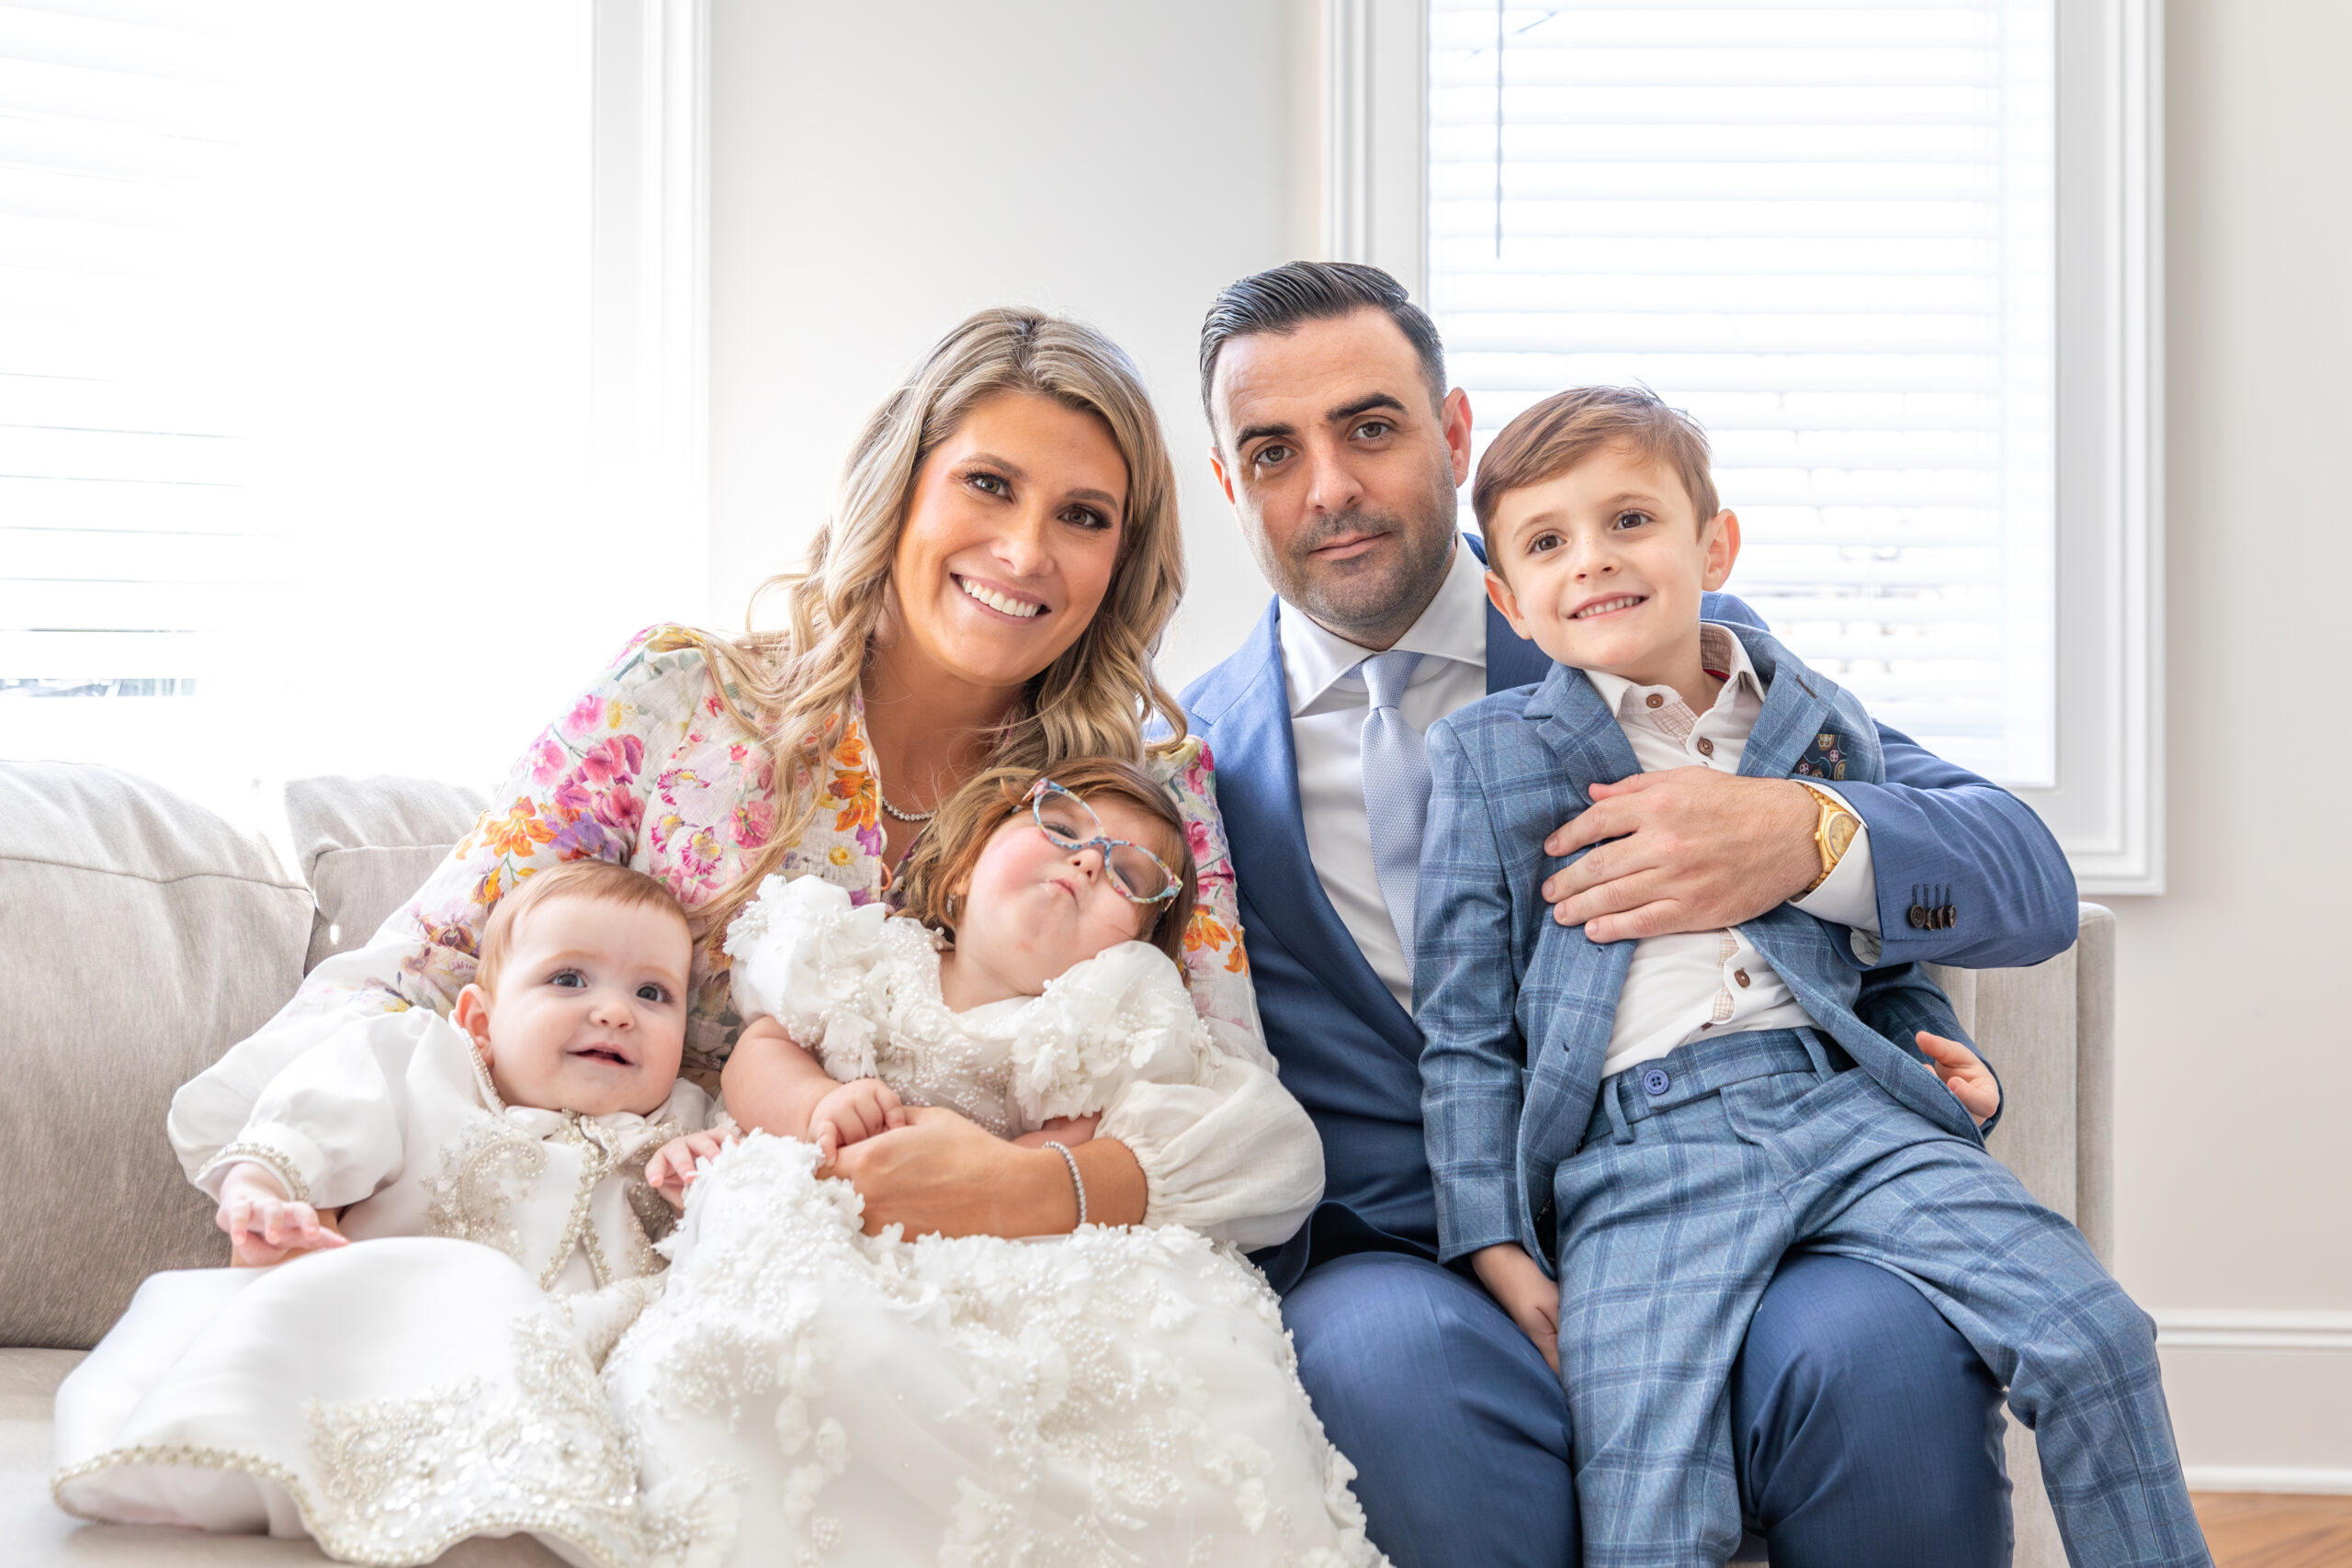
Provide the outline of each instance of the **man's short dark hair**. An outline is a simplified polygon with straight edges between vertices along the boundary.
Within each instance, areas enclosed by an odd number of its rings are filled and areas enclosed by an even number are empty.
[[[1295,261],[1243,278],[1225,288],[1215,299],[1203,323],[1199,352],[1201,395],[1214,438],[1216,430],[1212,397],[1216,367],[1225,344],[1237,336],[1288,333],[1307,321],[1340,318],[1366,309],[1380,310],[1398,327],[1419,357],[1433,408],[1442,405],[1448,390],[1442,344],[1432,321],[1395,277],[1376,266],[1351,263]]]

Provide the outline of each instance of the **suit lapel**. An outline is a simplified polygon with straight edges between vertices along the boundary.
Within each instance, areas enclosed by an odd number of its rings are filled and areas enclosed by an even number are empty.
[[[1270,939],[1279,943],[1409,1060],[1418,1061],[1421,1040],[1409,1016],[1374,971],[1329,899],[1308,852],[1297,782],[1297,763],[1280,646],[1278,602],[1272,605],[1241,658],[1257,671],[1216,722],[1213,746],[1218,757],[1216,784],[1238,886],[1262,914],[1260,927],[1245,932],[1245,942]]]
[[[1486,691],[1490,694],[1543,681],[1551,671],[1551,660],[1529,640],[1519,637],[1489,599],[1485,607],[1487,632]],[[1464,535],[1462,543],[1483,564],[1487,558],[1483,542],[1476,535]]]
[[[1552,661],[1531,641],[1518,637],[1503,615],[1489,602],[1486,608],[1487,631],[1487,689],[1488,694],[1544,681],[1553,669]]]
[[[1579,801],[1589,801],[1588,786],[1595,783],[1616,783],[1641,771],[1623,731],[1589,682],[1577,670],[1553,665],[1525,709],[1525,716],[1537,724],[1539,733],[1558,758],[1573,785],[1573,796]]]
[[[1595,948],[1583,931],[1560,928],[1541,909],[1536,942],[1523,988],[1561,996],[1569,1004],[1555,1008],[1548,1034],[1528,1043],[1532,1073],[1522,1122],[1532,1142],[1554,1164],[1571,1151],[1583,1132],[1635,942],[1627,941]],[[1581,671],[1555,666],[1529,702],[1525,713],[1554,760],[1564,784],[1561,801],[1589,802],[1591,784],[1619,781],[1638,772],[1640,766],[1617,720]]]
[[[1727,629],[1739,637],[1766,689],[1764,705],[1748,739],[1739,772],[1742,776],[1786,778],[1816,740],[1831,711],[1829,702],[1806,682],[1804,671],[1793,663],[1783,679],[1778,671],[1779,646],[1767,633],[1733,624]]]

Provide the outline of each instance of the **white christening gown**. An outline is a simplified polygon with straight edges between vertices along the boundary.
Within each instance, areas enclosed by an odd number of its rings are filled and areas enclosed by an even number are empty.
[[[1102,1112],[1098,1133],[1133,1147],[1150,1184],[1145,1224],[1028,1240],[863,1235],[860,1201],[846,1181],[816,1179],[812,1145],[758,1134],[726,1151],[693,1186],[662,1293],[615,1348],[605,1372],[650,1494],[668,1496],[722,1563],[983,1568],[992,1564],[1296,1564],[1325,1568],[1380,1562],[1349,1485],[1354,1471],[1328,1441],[1301,1388],[1275,1297],[1238,1249],[1289,1235],[1319,1196],[1321,1159],[1312,1126],[1270,1069],[1214,1044],[1167,957],[1140,942],[1112,949],[1057,979],[1044,995],[952,1013],[940,997],[935,945],[922,927],[808,878],[771,883],[729,935],[739,1011],[775,1015],[841,1079],[879,1076],[911,1103],[948,1106],[1000,1134],[1017,1134],[1054,1117]],[[1252,1135],[1195,1148],[1185,1141],[1204,1108],[1250,1103]]]
[[[662,1261],[651,1247],[670,1212],[641,1179],[644,1160],[668,1138],[708,1125],[708,1097],[684,1082],[656,1114],[587,1116],[502,1105],[464,1034],[425,1009],[358,1021],[287,1066],[265,1089],[241,1135],[200,1168],[198,1183],[214,1196],[225,1168],[243,1158],[268,1165],[295,1195],[343,1213],[348,1245],[273,1266],[162,1272],[144,1280],[124,1316],[59,1388],[55,1416],[58,1503],[98,1520],[313,1537],[329,1556],[366,1563],[423,1563],[465,1537],[529,1531],[570,1562],[606,1568],[689,1560],[699,1493],[639,1495],[636,1460],[605,1397],[596,1366],[657,1285]]]

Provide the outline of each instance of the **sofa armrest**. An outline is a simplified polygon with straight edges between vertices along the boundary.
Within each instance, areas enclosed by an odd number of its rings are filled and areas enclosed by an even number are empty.
[[[2113,916],[2101,906],[2083,905],[2081,934],[2075,947],[2042,964],[2026,968],[1976,971],[1934,967],[1932,973],[1952,998],[1956,1013],[1999,1072],[2004,1089],[2004,1115],[1987,1145],[2042,1202],[2076,1223],[2103,1261],[2111,1255]]]
[[[2081,906],[2081,927],[2076,948],[2077,1012],[2076,1123],[2077,1129],[2075,1222],[2104,1267],[2114,1268],[2114,1025],[2116,1004],[2115,915],[2104,906],[2086,903]]]

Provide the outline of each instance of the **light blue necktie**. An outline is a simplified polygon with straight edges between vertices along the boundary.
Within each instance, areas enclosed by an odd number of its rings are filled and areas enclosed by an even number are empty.
[[[1362,731],[1363,778],[1371,843],[1378,884],[1402,945],[1408,977],[1415,963],[1414,912],[1419,863],[1430,784],[1423,734],[1407,722],[1398,707],[1422,654],[1393,649],[1367,659],[1356,667],[1370,691],[1370,708]]]

